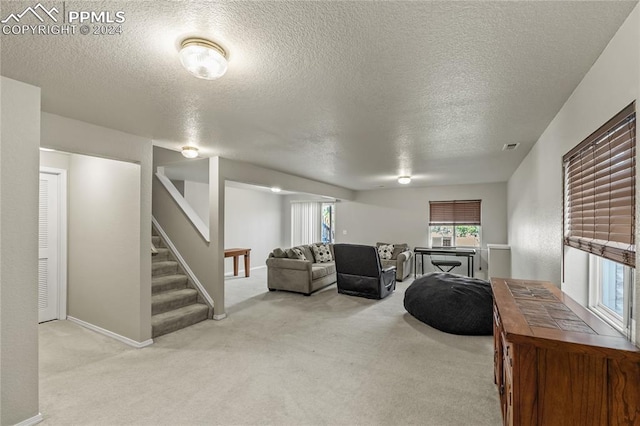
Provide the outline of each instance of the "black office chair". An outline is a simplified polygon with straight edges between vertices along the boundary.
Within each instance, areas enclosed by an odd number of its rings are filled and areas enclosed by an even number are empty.
[[[462,261],[456,260],[434,259],[432,256],[431,258],[431,262],[433,266],[437,267],[440,271],[444,272],[449,272],[453,270],[453,269],[462,265]],[[449,269],[445,271],[443,268],[449,268]]]
[[[337,283],[338,293],[374,299],[383,299],[393,292],[396,286],[396,267],[392,266],[383,269],[376,247],[370,246],[347,244],[334,244],[334,253],[337,276]]]

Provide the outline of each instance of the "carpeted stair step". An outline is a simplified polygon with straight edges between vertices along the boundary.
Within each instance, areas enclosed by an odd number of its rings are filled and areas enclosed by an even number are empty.
[[[187,276],[180,274],[176,274],[172,275],[168,275],[156,277],[152,278],[152,294],[155,294],[163,292],[176,290],[183,289],[187,287]]]
[[[152,241],[153,245],[157,248],[162,247],[164,247],[164,244],[163,244],[160,236],[152,236]]]
[[[208,307],[203,304],[197,303],[160,314],[152,316],[152,336],[153,338],[181,329],[189,326],[206,319],[208,312]]]
[[[166,275],[173,275],[178,273],[178,263],[175,261],[166,261],[162,261],[152,262],[152,277],[156,277]]]
[[[152,296],[152,315],[162,314],[162,313],[177,309],[189,305],[197,303],[198,292],[194,289],[188,288],[183,289],[159,293]]]
[[[152,256],[152,262],[157,262],[169,260],[173,260],[170,250],[168,248],[161,247],[157,248],[156,247],[157,252],[156,254]]]

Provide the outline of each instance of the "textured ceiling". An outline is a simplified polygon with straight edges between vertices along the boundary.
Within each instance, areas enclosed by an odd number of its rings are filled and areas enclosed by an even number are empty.
[[[199,146],[204,156],[219,155],[354,189],[396,187],[395,177],[410,173],[416,185],[506,181],[608,43],[636,2],[501,2],[213,2],[195,1],[65,2],[65,10],[125,11],[122,35],[25,36],[2,35],[1,74],[42,88],[42,110],[154,139],[157,145],[176,149],[188,142]],[[177,55],[180,40],[195,35],[211,38],[230,51],[228,74],[216,81],[197,80],[182,69]],[[2,18],[36,2],[2,1]],[[505,143],[521,143],[518,151],[500,151]],[[62,6],[62,2],[41,2],[46,6]]]

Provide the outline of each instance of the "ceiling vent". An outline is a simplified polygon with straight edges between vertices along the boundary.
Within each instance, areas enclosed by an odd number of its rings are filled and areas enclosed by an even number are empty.
[[[512,143],[510,144],[505,144],[502,149],[504,151],[516,150],[520,144],[521,143]]]

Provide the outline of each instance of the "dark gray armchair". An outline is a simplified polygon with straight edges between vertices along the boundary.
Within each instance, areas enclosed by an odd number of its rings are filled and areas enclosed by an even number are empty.
[[[395,290],[396,282],[396,268],[393,266],[383,269],[376,247],[350,244],[334,244],[334,251],[337,276],[337,283],[338,293],[374,299],[383,299]]]

